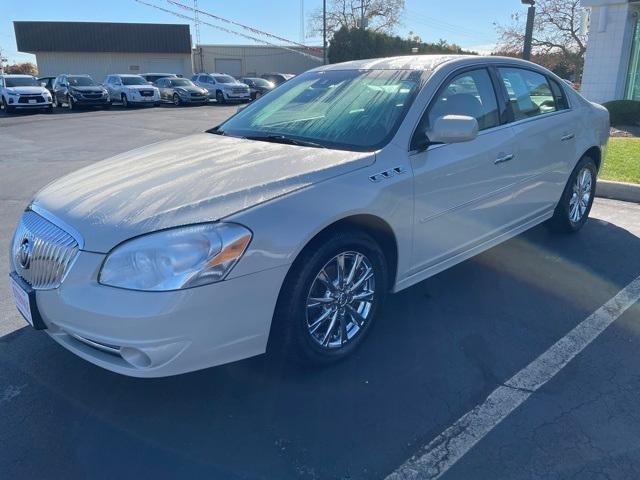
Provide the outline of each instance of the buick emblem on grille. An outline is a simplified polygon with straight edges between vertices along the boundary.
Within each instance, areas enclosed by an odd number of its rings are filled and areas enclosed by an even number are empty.
[[[18,254],[18,260],[21,267],[25,270],[29,268],[30,264],[31,257],[32,251],[32,247],[31,243],[27,237],[22,242],[19,249]]]

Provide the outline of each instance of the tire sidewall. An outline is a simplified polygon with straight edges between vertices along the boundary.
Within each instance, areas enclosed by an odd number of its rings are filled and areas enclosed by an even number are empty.
[[[595,162],[589,157],[583,157],[578,163],[574,169],[567,183],[560,202],[557,207],[556,211],[556,215],[564,228],[569,231],[579,231],[586,222],[588,218],[594,201],[597,181],[597,168]],[[588,168],[591,172],[592,178],[592,185],[591,194],[587,208],[579,221],[574,223],[570,219],[570,202],[573,192],[573,187],[579,174],[584,168]]]
[[[278,303],[277,313],[279,321],[274,322],[276,330],[287,329],[283,331],[271,331],[276,336],[282,335],[286,339],[284,348],[296,350],[298,352],[284,352],[288,354],[293,353],[296,358],[306,363],[322,364],[334,362],[348,356],[356,349],[371,330],[375,322],[386,294],[388,273],[385,258],[378,244],[368,235],[357,232],[345,232],[326,237],[303,253],[292,269],[283,286]],[[316,343],[308,333],[306,305],[308,295],[314,280],[322,267],[339,253],[348,251],[362,253],[370,260],[375,273],[375,292],[372,307],[366,323],[354,338],[345,346],[331,350],[323,348]]]

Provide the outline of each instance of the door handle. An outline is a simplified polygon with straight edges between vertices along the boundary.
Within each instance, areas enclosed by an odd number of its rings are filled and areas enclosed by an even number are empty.
[[[571,134],[563,135],[565,136],[561,137],[561,141],[567,141],[573,139],[575,135],[572,132]]]
[[[514,157],[514,155],[513,154],[509,154],[497,158],[494,162],[494,164],[498,164],[507,162],[513,159]]]

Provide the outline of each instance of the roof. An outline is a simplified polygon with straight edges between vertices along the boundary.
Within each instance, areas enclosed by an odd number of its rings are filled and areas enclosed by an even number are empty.
[[[507,63],[541,69],[542,67],[531,62],[520,59],[510,57],[492,56],[470,55],[412,55],[373,59],[357,60],[317,67],[313,71],[330,70],[423,70],[432,71],[446,63],[454,63],[457,65],[474,65],[480,62],[484,64],[502,64]]]
[[[67,22],[13,21],[18,51],[31,53],[40,52],[107,52],[130,53],[191,53],[191,39],[189,25],[183,24],[108,23],[94,22]]]
[[[31,75],[21,74],[1,74],[0,76],[4,77],[21,78],[35,78],[35,77]]]

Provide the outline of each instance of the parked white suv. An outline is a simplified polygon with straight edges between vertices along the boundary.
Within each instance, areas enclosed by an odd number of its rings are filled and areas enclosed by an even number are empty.
[[[218,103],[222,104],[228,102],[247,102],[251,101],[251,95],[249,86],[236,80],[235,78],[227,74],[211,73],[200,73],[193,76],[192,80],[196,85],[209,91],[210,98],[214,98]]]
[[[28,75],[8,74],[0,75],[0,100],[4,109],[8,114],[18,110],[28,110],[39,109],[51,112],[53,107],[51,94],[46,88],[40,85],[35,77]]]
[[[587,101],[551,72],[532,63],[509,58],[470,56],[408,56],[322,66],[293,78],[206,133],[150,145],[85,168],[47,186],[37,194],[20,220],[11,248],[12,286],[17,306],[29,322],[78,355],[102,367],[128,375],[147,377],[174,375],[277,350],[299,360],[323,364],[346,357],[360,345],[376,321],[394,321],[393,312],[386,318],[378,318],[384,296],[411,286],[545,221],[556,231],[577,232],[587,221],[609,133],[608,111]]]
[[[161,102],[159,89],[149,83],[146,79],[138,75],[114,74],[106,77],[103,86],[107,89],[109,96],[111,102],[119,102],[126,108],[130,106],[141,105],[151,105],[158,106]]]

